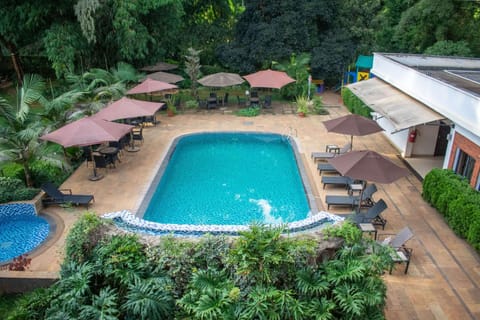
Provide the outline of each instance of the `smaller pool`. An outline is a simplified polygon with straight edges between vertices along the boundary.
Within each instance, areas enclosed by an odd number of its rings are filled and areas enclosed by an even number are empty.
[[[31,251],[39,245],[48,237],[50,230],[50,225],[45,219],[38,217],[34,206],[30,204],[9,204],[0,206],[0,263],[4,263],[9,261],[16,257]]]

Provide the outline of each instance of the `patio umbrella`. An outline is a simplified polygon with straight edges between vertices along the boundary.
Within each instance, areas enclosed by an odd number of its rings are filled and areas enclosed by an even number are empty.
[[[178,68],[178,66],[173,64],[171,64],[164,62],[159,62],[154,65],[146,66],[141,68],[140,70],[143,71],[148,72],[165,71],[172,70]]]
[[[107,106],[94,115],[94,117],[110,121],[122,119],[134,118],[139,117],[148,116],[152,116],[165,104],[163,103],[151,102],[127,98],[128,97],[124,97],[112,103]]]
[[[268,70],[259,71],[245,76],[243,76],[249,83],[251,87],[260,88],[265,88],[280,89],[284,86],[288,84],[296,81],[296,80],[288,76],[285,72],[281,71],[276,71],[268,69]]]
[[[64,147],[79,146],[91,146],[93,145],[111,141],[117,141],[125,135],[130,132],[133,126],[111,122],[95,117],[86,117],[66,125],[54,131],[40,137],[40,139],[57,143]],[[96,168],[94,164],[93,169],[93,174],[90,178],[90,180],[98,180],[102,178],[102,176],[97,174]],[[92,155],[92,162],[94,163]]]
[[[198,80],[198,82],[204,86],[209,87],[225,87],[229,86],[238,85],[244,82],[245,80],[237,74],[233,73],[229,73],[219,72],[221,73],[216,73],[208,75]]]
[[[351,135],[351,144],[353,149],[353,136],[362,136],[367,135],[378,132],[384,130],[375,121],[356,114],[350,114],[335,119],[324,121],[323,123],[328,132],[333,132],[343,134],[347,134]]]
[[[359,180],[370,181],[378,183],[390,183],[409,174],[408,170],[397,165],[377,152],[368,150],[364,150],[360,151],[352,151],[328,160],[329,163],[333,165],[338,172],[353,179]],[[360,210],[361,203],[359,203],[359,208]],[[360,198],[363,197],[361,193]]]
[[[126,92],[129,94],[150,93],[155,92],[176,89],[178,89],[178,86],[168,83],[151,79],[150,78],[146,78],[143,82]]]
[[[173,84],[184,80],[185,79],[181,76],[175,74],[159,71],[147,75],[147,79],[148,78],[155,80]]]

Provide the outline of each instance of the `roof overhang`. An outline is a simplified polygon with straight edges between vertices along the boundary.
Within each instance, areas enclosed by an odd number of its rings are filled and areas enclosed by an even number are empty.
[[[357,82],[347,86],[354,94],[373,110],[388,119],[395,128],[394,132],[401,131],[417,125],[420,125],[444,119],[446,118],[425,105],[407,95],[385,82],[377,78],[371,79]]]

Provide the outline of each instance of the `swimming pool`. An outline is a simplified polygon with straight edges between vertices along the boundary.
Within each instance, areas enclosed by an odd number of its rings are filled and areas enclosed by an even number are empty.
[[[29,204],[20,203],[14,204],[0,205],[0,263],[4,263],[9,261],[18,256],[31,251],[39,245],[48,237],[50,230],[50,224],[44,219],[37,216],[34,205]]]
[[[137,212],[126,210],[102,214],[102,218],[111,219],[120,227],[126,230],[154,235],[164,235],[169,234],[195,236],[207,233],[236,235],[240,232],[248,230],[252,221],[258,221],[267,224],[282,224],[287,232],[300,232],[341,222],[343,218],[323,211],[319,212],[295,141],[292,137],[277,134],[250,132],[221,132],[217,133],[188,134],[175,138],[166,154]],[[256,187],[250,187],[249,180],[241,191],[226,190],[237,182],[216,181],[220,191],[211,191],[202,183],[210,178],[209,173],[194,185],[201,195],[207,195],[206,209],[199,211],[200,222],[193,222],[193,217],[186,213],[177,214],[181,219],[170,222],[157,222],[146,220],[151,213],[147,212],[156,192],[160,193],[165,190],[163,180],[177,180],[174,172],[183,170],[172,170],[172,175],[167,172],[169,166],[176,168],[178,157],[175,152],[183,139],[187,137],[187,144],[201,144],[206,136],[214,140],[227,137],[231,144],[236,144],[245,139],[253,139],[258,146],[255,152],[246,152],[246,159],[238,160],[236,152],[219,156],[214,147],[208,148],[204,153],[216,153],[216,160],[204,160],[204,154],[195,155],[189,152],[185,153],[186,170],[190,173],[183,184],[191,185],[198,180],[197,172],[220,173],[222,178],[230,176],[232,172],[244,173],[260,163],[252,158],[256,152],[266,158],[259,162],[266,162],[267,173],[250,178],[268,185],[270,193],[258,195]],[[239,211],[222,215],[221,219],[228,219],[230,224],[220,221],[213,224],[206,219],[211,213],[210,206],[225,199],[210,199],[210,194],[233,200],[233,202],[224,207]],[[160,212],[176,212],[175,206],[181,206],[188,202],[192,192],[183,190],[179,199],[156,210]],[[273,144],[278,148],[287,150],[288,166],[281,169],[275,168],[278,164],[278,159],[267,151]],[[294,183],[271,180],[272,176],[282,177],[292,173]],[[282,194],[278,203],[270,198],[270,194]],[[239,202],[251,206],[245,210],[237,206]],[[236,221],[238,215],[246,217],[241,223]],[[202,164],[201,169],[191,170],[198,163]],[[301,204],[296,208],[289,202]],[[245,180],[242,173],[237,179]],[[233,163],[236,167],[225,167]],[[291,193],[296,194],[289,199]]]
[[[185,224],[245,225],[255,222],[278,224],[296,221],[306,218],[311,211],[291,140],[279,134],[261,133],[216,132],[208,133],[192,134],[180,137],[172,146],[172,151],[166,159],[164,170],[160,170],[137,215],[147,220],[162,223]]]

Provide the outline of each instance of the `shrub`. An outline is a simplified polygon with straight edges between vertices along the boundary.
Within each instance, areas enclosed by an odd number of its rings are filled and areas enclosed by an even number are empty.
[[[3,165],[1,170],[4,177],[8,177],[18,179],[24,181],[25,179],[25,175],[23,166],[19,164],[12,162]]]
[[[370,118],[371,118],[371,114],[372,110],[347,88],[343,87],[341,91],[341,94],[344,104],[352,113],[364,116]]]
[[[423,198],[439,211],[440,214],[444,215],[445,219],[454,232],[468,241],[475,249],[480,250],[480,193],[475,190],[473,190],[466,179],[456,174],[452,170],[444,169],[433,169],[428,173],[423,182],[423,190],[422,194]]]
[[[194,109],[198,108],[199,104],[197,100],[187,100],[185,104],[187,109]]]
[[[13,201],[17,201],[30,200],[40,191],[37,189],[27,188],[22,180],[14,178],[6,177],[0,177],[0,203],[3,203]]]
[[[321,96],[314,96],[312,99],[312,111],[314,114],[323,115],[329,114],[328,110],[325,109],[323,101]]]
[[[32,178],[34,182],[35,186],[39,187],[46,182],[51,182],[56,185],[60,185],[68,178],[69,172],[62,170],[62,168],[41,160],[33,162],[30,167]]]
[[[65,263],[72,261],[79,263],[86,261],[90,256],[93,249],[102,238],[103,234],[104,224],[102,220],[93,213],[86,213],[76,222],[67,236],[65,250]]]
[[[236,113],[237,116],[250,117],[258,116],[260,113],[260,108],[258,107],[248,107],[250,108],[245,108],[239,109]]]

